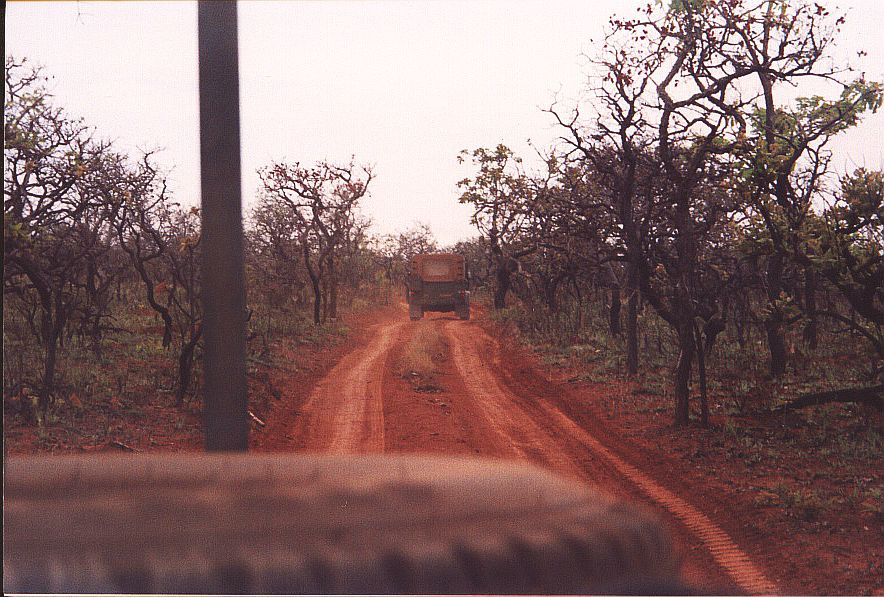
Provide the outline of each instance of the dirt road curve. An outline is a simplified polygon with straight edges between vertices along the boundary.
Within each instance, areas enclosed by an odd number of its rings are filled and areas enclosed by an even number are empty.
[[[685,557],[685,578],[695,585],[755,593],[774,593],[777,589],[733,539],[686,497],[667,487],[641,469],[641,455],[627,450],[591,417],[581,416],[567,404],[567,390],[546,379],[542,373],[506,359],[506,351],[479,324],[436,315],[417,322],[408,322],[404,312],[371,328],[369,342],[344,356],[303,402],[286,436],[295,441],[294,449],[341,453],[396,452],[472,453],[531,461],[594,485],[615,496],[639,501],[656,511],[667,522]],[[439,339],[444,350],[435,358],[439,384],[431,392],[415,390],[404,378],[399,364],[405,351],[414,350],[414,335]]]

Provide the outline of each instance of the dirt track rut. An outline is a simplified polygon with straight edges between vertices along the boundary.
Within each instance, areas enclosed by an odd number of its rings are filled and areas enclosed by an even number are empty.
[[[369,344],[346,355],[338,362],[327,376],[318,383],[304,404],[297,428],[292,435],[301,436],[311,449],[333,453],[375,453],[384,451],[384,430],[382,380],[389,352],[404,322],[394,322],[378,326],[377,333]]]
[[[690,542],[707,552],[702,559],[719,570],[711,572],[709,564],[685,562],[698,578],[729,578],[736,587],[748,593],[776,593],[776,587],[731,537],[698,508],[614,452],[612,448],[546,398],[508,384],[501,360],[501,346],[477,324],[440,316],[417,322],[408,322],[403,318],[379,324],[366,345],[344,356],[325,378],[320,381],[306,400],[291,435],[302,437],[304,449],[337,453],[362,453],[391,451],[473,451],[504,458],[528,460],[622,496],[627,485],[652,508],[665,511],[681,528],[677,531],[694,539]],[[406,397],[392,397],[403,392],[403,384],[394,382],[392,354],[397,354],[419,326],[434,326],[448,346],[452,370],[445,381],[444,401],[409,392]],[[434,445],[413,434],[397,442],[390,436],[405,427],[418,426],[423,418],[424,436],[439,436],[433,428],[445,431]],[[428,415],[421,413],[430,403],[444,406]],[[610,487],[612,478],[621,489]],[[385,420],[385,401],[390,416]],[[392,412],[389,402],[397,400]]]

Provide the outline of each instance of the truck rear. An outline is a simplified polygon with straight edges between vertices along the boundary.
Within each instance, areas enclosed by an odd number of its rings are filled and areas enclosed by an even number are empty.
[[[460,319],[468,320],[470,315],[469,296],[469,276],[466,261],[462,255],[450,253],[431,253],[415,255],[410,261],[406,283],[406,296],[409,307],[409,315],[412,320],[420,320],[425,312],[454,312]]]

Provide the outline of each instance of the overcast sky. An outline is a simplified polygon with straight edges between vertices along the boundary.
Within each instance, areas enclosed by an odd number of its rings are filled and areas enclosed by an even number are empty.
[[[456,162],[458,151],[504,142],[526,158],[533,153],[526,140],[547,147],[557,133],[541,110],[558,94],[566,104],[580,95],[586,70],[580,54],[590,51],[611,14],[631,15],[642,2],[598,0],[571,2],[239,2],[243,192],[246,211],[254,205],[258,181],[255,170],[273,160],[310,162],[326,159],[373,164],[377,176],[363,210],[374,221],[376,233],[389,233],[424,221],[444,245],[474,235],[467,207],[457,204],[457,181],[473,173]],[[170,185],[180,203],[195,204],[199,199],[196,3],[176,2],[14,2],[6,5],[6,53],[44,66],[57,103],[124,148],[163,148],[158,161],[170,171]],[[839,52],[875,80],[884,81],[884,4],[874,0],[848,0],[837,5],[850,10]],[[871,117],[835,144],[837,170],[884,166],[884,113]],[[868,58],[855,59],[857,49],[866,49]]]

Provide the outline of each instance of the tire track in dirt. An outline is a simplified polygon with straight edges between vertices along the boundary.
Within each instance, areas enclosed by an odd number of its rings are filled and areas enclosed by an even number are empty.
[[[541,402],[540,406],[565,429],[584,443],[606,460],[624,477],[636,485],[652,500],[661,504],[679,519],[700,539],[710,552],[715,560],[743,590],[753,594],[770,594],[776,592],[776,587],[755,565],[746,553],[739,548],[726,532],[712,522],[706,515],[690,504],[614,454],[566,415],[551,405]]]
[[[418,322],[407,322],[390,352],[384,380],[384,451],[391,453],[494,455],[509,454],[510,446],[506,437],[491,430],[485,416],[474,403],[461,377],[451,365],[450,351],[444,337],[442,323],[436,318],[427,318]],[[412,344],[420,333],[432,340],[439,339],[443,344],[441,352],[435,352],[434,369],[435,377],[430,380],[430,385],[418,388],[408,368],[408,358],[417,350]],[[438,345],[433,345],[433,350],[438,350]]]
[[[346,354],[315,387],[303,405],[302,416],[292,434],[303,439],[305,445],[314,450],[332,453],[375,453],[384,451],[383,378],[388,355],[404,324],[403,320],[377,324],[374,338],[365,346]]]
[[[477,326],[465,326],[452,321],[444,324],[444,333],[448,339],[455,366],[478,410],[483,414],[489,428],[499,439],[498,443],[507,447],[506,452],[497,455],[541,462],[561,472],[584,479],[584,475],[579,463],[565,454],[566,448],[559,440],[545,430],[526,412],[518,406],[517,400],[501,383],[498,377],[494,375],[492,365],[483,358],[483,351],[476,337]]]
[[[482,410],[495,433],[507,439],[514,455],[524,459],[539,460],[561,472],[586,476],[579,462],[567,454],[566,437],[575,439],[639,489],[651,500],[663,506],[697,537],[711,554],[713,559],[744,591],[754,594],[776,593],[776,587],[726,533],[699,510],[615,454],[558,408],[538,396],[535,405],[560,434],[555,434],[543,428],[519,403],[521,399],[510,391],[494,373],[500,365],[499,346],[477,325],[464,326],[450,321],[444,328],[450,343],[452,356],[468,390]]]
[[[293,433],[302,438],[304,447],[310,450],[337,453],[385,452],[386,439],[384,408],[390,409],[393,387],[384,388],[384,377],[390,377],[391,357],[415,330],[415,325],[435,325],[447,340],[453,367],[452,392],[449,399],[458,415],[469,417],[471,431],[455,424],[451,416],[433,416],[423,426],[447,423],[444,441],[464,443],[463,448],[481,448],[486,454],[541,463],[563,474],[598,485],[599,479],[623,480],[669,512],[710,555],[708,566],[716,565],[733,580],[741,590],[751,593],[775,593],[776,587],[726,533],[698,509],[620,457],[539,392],[511,390],[502,373],[505,366],[499,344],[478,325],[444,319],[414,324],[401,320],[373,325],[373,338],[368,344],[344,356],[316,386],[304,404]],[[399,412],[390,432],[399,433],[402,427],[411,427],[414,422]],[[394,451],[413,451],[415,436],[404,443],[396,439]],[[413,403],[405,400],[394,407],[412,412]],[[614,492],[618,488],[601,485],[600,489]],[[456,446],[446,444],[448,451]]]

